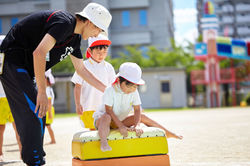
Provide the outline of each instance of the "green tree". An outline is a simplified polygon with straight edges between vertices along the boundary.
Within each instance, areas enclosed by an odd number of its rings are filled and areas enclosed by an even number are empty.
[[[75,71],[74,68],[74,67],[69,56],[66,58],[65,59],[54,66],[52,67],[52,71],[56,73],[73,73]]]
[[[139,45],[131,46],[127,46],[125,47],[126,53],[121,52],[117,58],[112,58],[106,59],[115,67],[113,68],[118,69],[120,65],[121,64],[128,61],[137,63],[137,64],[143,68],[152,67],[167,67],[165,66],[173,67],[177,67],[186,68],[188,75],[192,69],[200,69],[204,68],[204,64],[203,63],[199,61],[195,61],[195,59],[193,53],[193,45],[189,41],[189,45],[186,47],[180,46],[176,46],[175,42],[176,41],[172,40],[172,49],[162,51],[153,46],[149,46],[146,54],[147,56],[146,57],[142,55],[142,52]]]

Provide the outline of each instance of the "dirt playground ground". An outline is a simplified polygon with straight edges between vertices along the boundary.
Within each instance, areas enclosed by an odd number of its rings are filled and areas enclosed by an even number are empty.
[[[239,106],[234,108],[205,109],[200,111],[195,110],[187,111],[166,111],[147,113],[146,114],[159,122],[168,128],[168,129],[184,136],[183,140],[168,139],[171,166],[250,166],[250,107],[240,108]],[[72,118],[57,118],[52,125],[53,129],[54,129],[57,143],[54,145],[45,145],[44,147],[47,154],[46,158],[47,166],[71,166],[71,142],[73,134],[81,130],[80,124],[77,117]],[[4,144],[3,149],[5,162],[0,163],[0,166],[22,166],[24,165],[20,159],[14,133],[11,124],[7,124],[6,131],[4,137]],[[47,132],[45,134],[45,144],[49,142],[49,136]]]

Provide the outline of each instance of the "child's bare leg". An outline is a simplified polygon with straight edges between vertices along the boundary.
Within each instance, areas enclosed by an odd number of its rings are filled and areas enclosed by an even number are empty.
[[[19,147],[20,154],[20,158],[21,160],[21,156],[22,146],[20,140],[20,138],[16,128],[15,122],[12,123],[15,133],[17,142]]]
[[[168,130],[164,127],[155,121],[146,116],[147,115],[141,114],[141,122],[145,124],[146,126],[153,127],[157,127],[163,129],[165,131],[167,138],[171,138],[182,139],[183,137],[184,136],[177,135],[174,133]]]
[[[52,131],[51,125],[46,125],[47,128],[50,136],[51,140],[50,144],[55,144],[56,142],[53,130]]]
[[[5,125],[0,125],[0,162],[4,161],[3,160],[3,154],[2,150],[3,142],[3,134],[4,136]]]
[[[96,122],[98,129],[98,133],[100,137],[101,149],[104,153],[106,151],[111,151],[112,149],[108,144],[107,138],[108,136],[110,131],[110,127],[111,119],[110,115],[109,115],[105,113],[102,117],[97,120]]]

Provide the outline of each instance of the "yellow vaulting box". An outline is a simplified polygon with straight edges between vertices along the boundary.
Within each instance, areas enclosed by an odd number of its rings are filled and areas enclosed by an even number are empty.
[[[85,131],[77,133],[74,135],[72,143],[72,157],[82,160],[105,159],[111,158],[126,157],[136,156],[155,155],[163,155],[168,153],[168,145],[165,133],[162,129],[157,128],[153,127],[145,127],[143,129],[144,133],[139,137],[136,136],[135,132],[128,132],[128,137],[124,138],[120,133],[119,130],[111,130],[108,138],[108,142],[112,149],[112,151],[102,152],[100,149],[100,139],[97,131]]]

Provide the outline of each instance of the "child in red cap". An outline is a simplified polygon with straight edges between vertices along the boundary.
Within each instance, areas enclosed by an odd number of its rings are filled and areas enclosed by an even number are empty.
[[[109,46],[112,42],[104,35],[101,34],[97,37],[89,38],[88,41],[89,46],[86,52],[86,56],[88,59],[83,62],[85,66],[95,77],[101,81],[104,85],[109,86],[114,82],[115,78],[115,72],[113,66],[105,60],[107,56]],[[79,116],[81,120],[81,124],[86,128],[95,129],[93,123],[93,119],[92,115],[97,108],[102,102],[103,93],[92,86],[85,81],[75,72],[71,80],[75,85],[74,91],[76,111]]]

